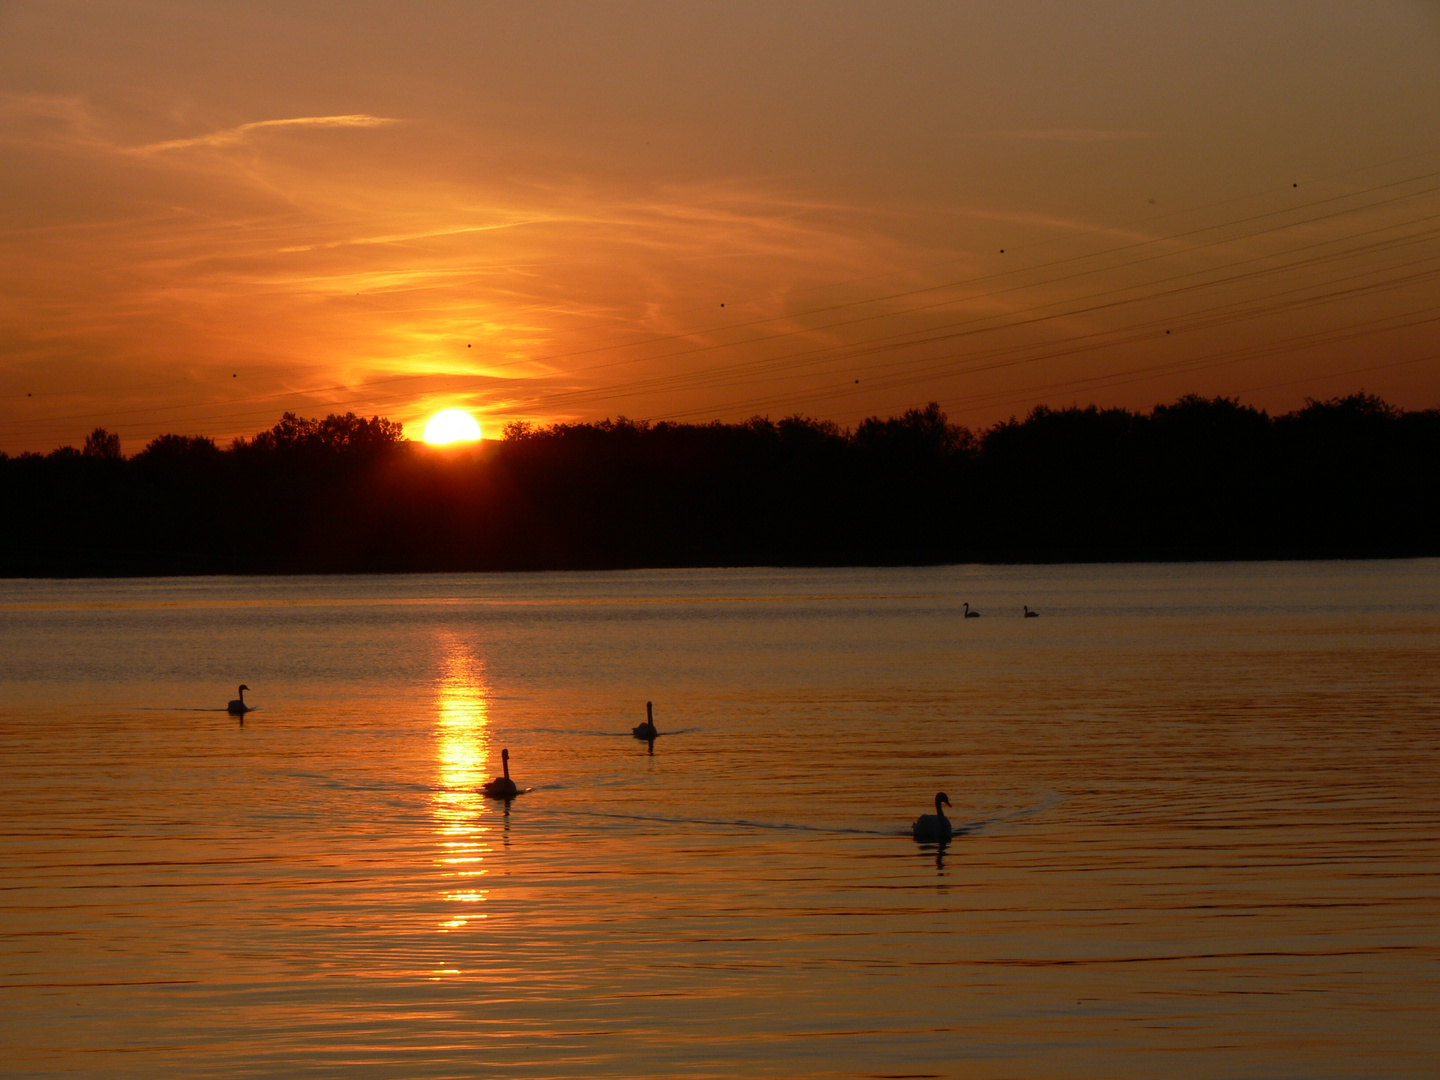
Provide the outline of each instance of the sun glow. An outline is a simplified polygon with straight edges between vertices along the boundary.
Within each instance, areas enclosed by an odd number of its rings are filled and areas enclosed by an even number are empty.
[[[471,415],[461,409],[448,409],[435,414],[427,423],[424,433],[424,441],[428,444],[447,444],[457,442],[481,440],[481,427]]]

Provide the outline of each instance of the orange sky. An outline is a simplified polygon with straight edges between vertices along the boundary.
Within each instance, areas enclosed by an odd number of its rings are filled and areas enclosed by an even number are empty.
[[[1231,395],[1274,411],[1363,387],[1407,408],[1440,407],[1440,6],[1433,3],[866,3],[388,4],[0,2],[0,450],[12,453],[78,443],[97,424],[119,432],[128,453],[165,431],[227,438],[268,428],[283,410],[386,414],[418,439],[427,416],[443,406],[468,406],[492,434],[505,422],[636,417],[703,421],[801,413],[847,424],[936,400],[958,421],[980,427],[1042,403],[1150,406],[1188,392]]]

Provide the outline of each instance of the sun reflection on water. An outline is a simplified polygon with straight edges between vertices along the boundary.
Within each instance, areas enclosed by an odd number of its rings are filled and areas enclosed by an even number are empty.
[[[482,864],[489,846],[484,839],[489,827],[480,823],[485,807],[479,790],[487,757],[488,735],[487,687],[483,663],[452,640],[445,645],[436,696],[438,781],[432,800],[439,850],[437,863],[449,880],[443,899],[457,903],[477,903],[484,900],[486,891],[473,880],[485,874]],[[483,913],[468,911],[439,923],[441,933],[461,929],[474,919],[484,919]]]

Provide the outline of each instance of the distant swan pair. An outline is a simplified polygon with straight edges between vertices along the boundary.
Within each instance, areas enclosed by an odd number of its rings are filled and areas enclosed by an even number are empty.
[[[967,618],[976,618],[980,617],[981,613],[975,610],[971,610],[967,601],[963,605],[964,612],[962,617]],[[1030,610],[1027,605],[1023,605],[1023,618],[1037,618],[1040,613]]]

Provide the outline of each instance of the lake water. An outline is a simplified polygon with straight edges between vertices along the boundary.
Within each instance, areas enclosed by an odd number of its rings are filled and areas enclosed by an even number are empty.
[[[823,570],[716,570],[579,574],[0,582],[0,1075],[8,1077],[1434,1077],[1440,1040],[1440,560],[1423,561]],[[958,834],[944,851],[914,843],[908,824],[946,790]],[[505,749],[525,793],[508,806],[477,794]],[[650,699],[662,734],[651,749],[628,735]],[[222,711],[242,680],[256,709],[241,722]]]

